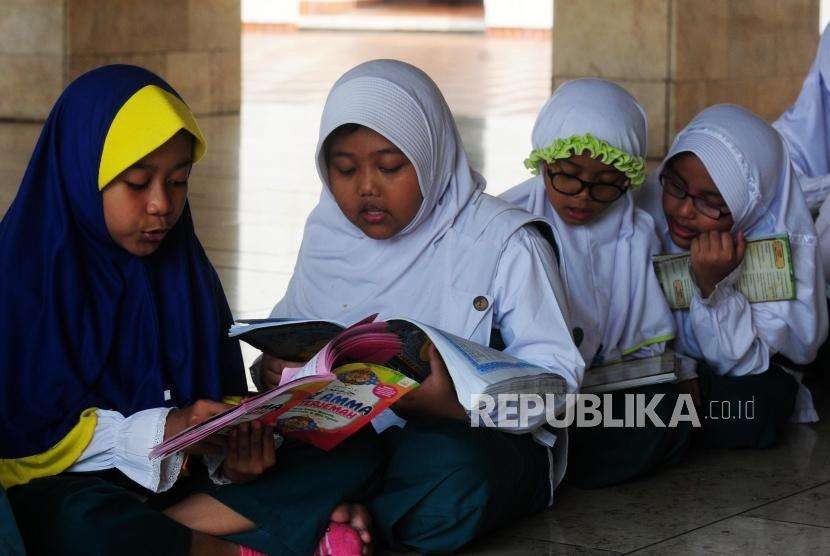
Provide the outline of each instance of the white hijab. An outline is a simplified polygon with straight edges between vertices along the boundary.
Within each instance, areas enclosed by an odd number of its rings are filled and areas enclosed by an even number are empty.
[[[827,26],[821,37],[816,57],[809,71],[797,100],[773,125],[783,137],[789,148],[789,154],[796,169],[801,176],[816,177],[830,175],[830,107],[830,34]]]
[[[673,319],[651,266],[651,256],[659,251],[659,241],[655,235],[653,221],[647,213],[634,207],[630,191],[618,199],[596,221],[584,226],[571,226],[562,221],[548,199],[541,174],[507,191],[502,197],[537,215],[544,216],[553,223],[561,256],[560,272],[567,291],[572,323],[583,329],[584,337],[579,348],[586,362],[600,363],[614,361],[646,345],[666,341],[674,336]],[[598,79],[579,79],[564,84],[557,89],[541,110],[532,133],[533,149],[544,149],[557,140],[588,134],[634,157],[645,158],[647,132],[646,117],[642,108],[626,90],[611,82]]]
[[[319,203],[308,218],[296,266],[286,294],[273,310],[272,316],[334,319],[349,324],[376,311],[383,318],[407,316],[469,338],[477,321],[465,315],[474,309],[466,298],[462,308],[454,309],[455,300],[450,294],[452,280],[458,273],[452,263],[460,258],[452,250],[453,241],[446,239],[461,214],[481,207],[485,180],[471,169],[451,112],[435,83],[418,68],[396,60],[375,60],[360,65],[347,72],[333,86],[322,114],[316,158],[319,175],[324,185]],[[323,144],[333,130],[346,123],[360,124],[380,133],[399,148],[414,165],[424,201],[414,219],[401,232],[386,240],[372,240],[344,216],[330,191]],[[490,219],[504,212],[518,210],[505,204],[486,203]],[[488,342],[489,327],[477,340]],[[480,282],[485,282],[490,277],[482,275]],[[481,294],[490,284],[483,283]]]
[[[830,190],[830,24],[821,36],[816,57],[804,82],[797,100],[773,125],[785,140],[791,160],[800,178],[801,185],[809,208],[814,211],[820,207],[816,225],[823,260],[825,281],[830,283],[830,204],[828,200]]]
[[[799,338],[825,338],[827,329],[827,317],[823,292],[823,275],[815,228],[784,142],[771,126],[751,112],[737,105],[720,104],[706,109],[697,115],[676,137],[663,163],[682,152],[691,152],[701,160],[730,210],[734,219],[733,234],[742,229],[748,239],[782,233],[788,234],[791,242],[797,300],[755,304],[752,308],[775,314],[779,321],[787,324]],[[654,218],[665,249],[674,253],[684,251],[672,242],[661,203],[662,191],[657,179],[662,165],[650,177],[642,197],[642,204]],[[681,339],[688,355],[699,358],[701,354],[694,338],[685,333]],[[684,320],[689,319],[689,311],[675,311],[679,328],[685,329]],[[776,347],[796,362],[804,357],[785,352],[787,346]]]

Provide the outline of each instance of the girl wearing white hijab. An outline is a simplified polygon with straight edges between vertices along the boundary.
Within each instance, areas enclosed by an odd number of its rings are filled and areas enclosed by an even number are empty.
[[[316,159],[323,186],[320,202],[308,218],[296,267],[285,296],[276,306],[271,316],[333,319],[350,323],[375,312],[384,317],[407,316],[485,345],[497,328],[509,354],[544,367],[566,379],[569,392],[577,391],[584,365],[571,335],[553,248],[532,224],[541,220],[483,192],[485,182],[470,166],[450,111],[437,86],[419,69],[396,60],[375,60],[349,70],[332,87],[322,117]],[[393,408],[410,419],[379,434],[387,460],[380,492],[367,503],[382,541],[391,547],[422,552],[454,551],[482,533],[547,506],[564,471],[566,437],[561,434],[552,451],[527,434],[542,425],[542,416],[510,434],[487,428],[471,428],[441,359],[434,350],[431,356],[432,373],[420,387]],[[265,356],[263,382],[285,363]]]
[[[775,442],[779,426],[790,418],[798,422],[817,421],[809,391],[781,366],[783,357],[797,364],[810,363],[827,334],[828,321],[822,268],[815,229],[784,143],[772,127],[746,109],[731,105],[717,105],[704,110],[677,136],[663,164],[651,176],[641,201],[654,218],[666,252],[691,251],[691,268],[698,289],[688,310],[673,311],[678,329],[677,349],[698,360],[704,418],[714,402],[727,401],[734,416],[741,406],[748,410],[747,402],[754,402],[754,418],[734,419],[702,419],[704,445],[724,447],[767,447]],[[750,304],[735,286],[740,277],[746,239],[786,232],[791,242],[797,300]]]
[[[822,34],[815,59],[803,84],[797,101],[772,124],[780,133],[788,147],[790,158],[798,175],[807,204],[811,211],[819,211],[816,225],[824,266],[825,281],[830,282],[830,193],[830,33],[827,26]]]
[[[580,349],[584,360],[594,365],[661,354],[674,335],[674,322],[652,267],[651,256],[660,252],[652,218],[634,205],[630,189],[639,187],[645,179],[646,119],[643,109],[624,88],[602,79],[578,79],[561,85],[542,108],[532,132],[533,152],[524,164],[537,175],[503,194],[503,198],[552,222],[561,258],[560,271],[568,298],[572,325],[582,330]],[[578,486],[590,488],[612,485],[643,475],[665,461],[675,461],[683,452],[688,438],[689,426],[676,429],[649,427],[629,429],[576,429],[571,434],[569,479]],[[677,388],[671,384],[636,389],[637,393],[666,395],[656,409],[667,422],[678,398]],[[624,397],[614,396],[619,416],[623,415]]]

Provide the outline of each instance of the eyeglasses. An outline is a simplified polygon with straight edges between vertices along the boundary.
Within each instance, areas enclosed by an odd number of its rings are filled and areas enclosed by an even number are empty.
[[[676,181],[670,176],[666,174],[660,174],[660,181],[664,191],[671,196],[681,200],[687,198],[691,198],[694,208],[700,213],[709,218],[717,220],[731,214],[730,210],[721,206],[713,205],[700,196],[690,194],[687,189]]]
[[[610,203],[618,199],[625,193],[629,186],[628,180],[622,185],[584,181],[578,177],[564,172],[557,172],[547,169],[547,173],[551,181],[553,188],[559,193],[570,196],[575,196],[587,188],[589,197],[596,202],[605,203]]]

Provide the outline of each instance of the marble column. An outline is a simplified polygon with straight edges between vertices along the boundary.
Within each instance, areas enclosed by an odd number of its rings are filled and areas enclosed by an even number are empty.
[[[553,39],[553,86],[577,77],[597,76],[615,80],[630,90],[646,108],[649,119],[649,154],[653,159],[663,155],[674,135],[700,110],[714,103],[729,102],[743,105],[769,120],[773,120],[795,99],[814,56],[819,34],[819,0],[555,0]]]
[[[159,73],[179,91],[197,114],[238,112],[240,104],[241,74],[240,60],[241,46],[240,0],[106,0],[0,0],[0,96],[0,119],[42,120],[65,85],[85,71],[104,64],[127,63],[140,65]]]

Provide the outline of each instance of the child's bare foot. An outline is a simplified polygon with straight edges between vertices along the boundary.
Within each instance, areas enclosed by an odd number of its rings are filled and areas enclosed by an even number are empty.
[[[335,508],[330,517],[331,521],[337,523],[345,524],[354,529],[358,534],[363,544],[362,555],[369,556],[372,552],[372,537],[370,529],[372,521],[371,516],[365,506],[359,504],[343,503]]]

